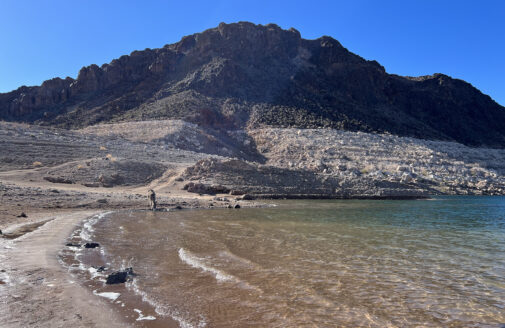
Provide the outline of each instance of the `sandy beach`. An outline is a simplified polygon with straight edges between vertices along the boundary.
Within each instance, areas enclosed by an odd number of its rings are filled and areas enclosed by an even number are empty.
[[[87,210],[69,213],[44,216],[41,220],[50,220],[39,228],[20,237],[12,240],[0,239],[0,250],[2,277],[3,283],[0,287],[0,298],[2,305],[0,309],[0,323],[4,327],[125,327],[122,319],[112,311],[104,301],[94,296],[71,277],[67,271],[58,262],[57,255],[62,246],[65,239],[80,221],[89,216],[99,212]]]
[[[48,183],[18,179],[15,175],[8,177],[4,174],[2,184],[2,202],[0,208],[0,228],[2,232],[0,236],[0,327],[123,327],[131,325],[121,312],[113,309],[106,298],[96,296],[77,279],[59,262],[58,257],[72,231],[85,219],[93,215],[113,210],[128,209],[147,209],[146,187],[100,189],[91,191],[83,186]],[[168,192],[158,194],[158,207],[168,210],[199,208],[227,207],[239,203],[243,206],[258,206],[253,202],[240,201],[232,198],[223,201],[210,196],[189,195],[184,191],[180,191],[170,188]]]

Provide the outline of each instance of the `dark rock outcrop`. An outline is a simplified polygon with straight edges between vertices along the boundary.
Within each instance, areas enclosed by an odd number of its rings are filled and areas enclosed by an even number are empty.
[[[326,174],[320,174],[306,170],[293,170],[254,163],[250,163],[239,160],[228,160],[206,159],[198,162],[184,171],[185,179],[196,181],[191,184],[198,186],[198,191],[210,189],[218,182],[228,190],[235,191],[241,189],[246,196],[238,199],[271,198],[421,198],[427,195],[426,191],[406,183],[394,182],[368,177],[358,177],[351,179],[345,179]]]
[[[466,82],[441,74],[413,78],[387,74],[384,68],[375,61],[368,61],[350,52],[337,41],[327,36],[312,40],[303,40],[295,29],[283,30],[273,23],[263,26],[245,22],[231,24],[221,24],[216,28],[182,38],[180,42],[159,48],[133,52],[102,66],[92,65],[81,69],[77,78],[52,79],[37,87],[23,87],[8,93],[0,94],[0,119],[70,127],[84,126],[104,121],[168,118],[179,118],[213,128],[230,129],[246,126],[290,126],[306,128],[326,127],[373,132],[388,132],[396,135],[455,141],[474,146],[481,145],[504,148],[505,142],[505,112],[504,108]]]
[[[206,194],[214,195],[220,193],[227,193],[231,190],[221,185],[207,185],[200,183],[196,183],[190,182],[183,187],[183,189],[193,193]]]
[[[134,274],[132,268],[129,268],[125,269],[127,270],[114,272],[106,277],[106,284],[116,284],[125,283],[128,279],[128,277],[134,276]]]
[[[90,243],[86,243],[85,242],[84,247],[89,249],[90,247],[91,249],[94,248],[100,247],[99,243],[96,243],[92,242]]]

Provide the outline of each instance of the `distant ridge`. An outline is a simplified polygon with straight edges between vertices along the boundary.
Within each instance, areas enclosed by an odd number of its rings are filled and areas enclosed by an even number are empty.
[[[328,127],[357,131],[378,132],[429,139],[450,140],[473,146],[505,147],[505,109],[468,83],[442,74],[418,77],[403,77],[386,73],[384,68],[375,61],[368,61],[348,51],[337,41],[327,35],[312,41],[303,39],[296,29],[283,30],[275,24],[257,25],[246,22],[229,24],[221,23],[218,27],[184,37],[177,43],[159,48],[133,52],[102,66],[92,65],[81,69],[77,78],[51,79],[36,87],[21,87],[12,92],[0,94],[0,120],[25,122],[71,128],[87,126],[100,122],[124,121],[167,118],[177,118],[217,129],[232,129],[257,126],[299,127],[303,128]]]

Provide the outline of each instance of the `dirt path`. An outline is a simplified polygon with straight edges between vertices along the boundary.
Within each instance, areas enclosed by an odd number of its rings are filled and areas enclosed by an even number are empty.
[[[49,221],[35,230],[13,240],[0,238],[0,296],[0,326],[5,328],[12,327],[124,327],[125,325],[120,317],[110,309],[104,301],[94,296],[77,282],[73,280],[72,276],[59,264],[57,256],[65,239],[79,222],[85,218],[98,212],[89,210],[44,217]]]

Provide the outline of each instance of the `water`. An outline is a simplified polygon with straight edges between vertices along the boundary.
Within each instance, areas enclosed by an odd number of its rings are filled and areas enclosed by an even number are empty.
[[[156,309],[156,321],[160,324],[164,317],[175,319],[184,327],[489,327],[505,327],[505,197],[442,197],[434,200],[410,201],[379,201],[363,200],[341,201],[284,201],[276,208],[254,209],[221,209],[201,211],[178,211],[165,213],[137,212],[116,213],[94,224],[94,240],[102,244],[103,255],[112,268],[130,265],[138,275],[128,287]]]

